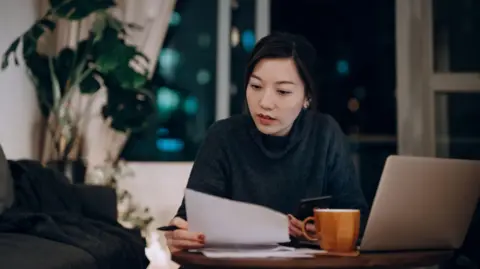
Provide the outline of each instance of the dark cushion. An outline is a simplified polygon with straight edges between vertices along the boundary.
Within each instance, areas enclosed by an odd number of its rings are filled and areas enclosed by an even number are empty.
[[[0,268],[31,269],[58,269],[62,268],[77,269],[99,269],[96,264],[94,259],[90,254],[79,248],[34,236],[22,234],[6,233],[0,233]]]
[[[51,169],[46,168],[36,161],[27,160],[9,161],[15,188],[15,200],[13,206],[0,216],[0,234],[20,234],[45,239],[44,243],[36,242],[36,248],[19,249],[23,247],[15,242],[17,250],[7,255],[16,255],[33,261],[38,260],[37,254],[31,255],[37,248],[41,248],[47,258],[56,260],[47,262],[59,264],[56,266],[52,266],[48,269],[73,268],[91,269],[91,267],[77,267],[78,262],[83,264],[85,260],[71,253],[62,253],[55,250],[59,244],[63,249],[67,244],[72,251],[76,249],[87,253],[95,260],[95,266],[101,269],[107,268],[124,269],[146,269],[149,263],[145,255],[145,241],[141,234],[124,228],[116,221],[107,221],[110,215],[115,215],[115,203],[116,199],[114,190],[95,187],[82,187],[70,184],[62,179],[63,175]],[[113,210],[103,213],[103,205],[94,205],[87,202],[92,194],[94,198],[99,198],[98,203],[104,203],[103,198],[107,200]],[[10,263],[24,263],[20,261],[12,260],[4,261],[0,260],[0,269],[5,264],[10,268],[20,268]],[[2,247],[9,248],[9,243],[0,242],[0,256],[4,255]],[[33,245],[29,242],[22,242],[26,245]],[[54,247],[50,241],[57,242]],[[68,261],[68,266],[61,265]],[[91,218],[95,215],[99,218]],[[48,246],[43,244],[49,242]]]
[[[0,145],[0,214],[4,213],[4,210],[12,206],[14,199],[13,179],[9,167],[6,157]]]
[[[116,190],[110,187],[106,186],[76,184],[71,186],[73,186],[80,199],[82,206],[82,213],[86,216],[93,219],[102,220],[112,223],[117,221],[117,201]]]

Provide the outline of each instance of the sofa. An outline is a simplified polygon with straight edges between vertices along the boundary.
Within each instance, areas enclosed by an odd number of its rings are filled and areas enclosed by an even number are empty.
[[[148,260],[145,255],[145,242],[139,231],[124,228],[116,221],[117,211],[115,190],[104,186],[80,185],[71,184],[63,175],[32,160],[6,160],[0,147],[0,268],[31,269],[58,269],[62,268],[77,269],[124,269],[143,269],[148,267]]]

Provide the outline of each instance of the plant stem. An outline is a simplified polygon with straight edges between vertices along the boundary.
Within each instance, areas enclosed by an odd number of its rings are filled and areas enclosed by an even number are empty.
[[[53,7],[49,10],[46,13],[43,17],[43,18],[47,16],[52,14],[52,15],[54,14],[61,8],[65,5],[68,4],[74,0],[69,0],[62,2],[62,3],[55,7]]]
[[[61,99],[61,92],[59,83],[55,73],[55,69],[54,69],[52,56],[49,56],[48,58],[48,62],[51,80],[52,80],[53,90],[54,107],[55,106],[59,106],[59,103],[58,103]]]
[[[54,146],[56,151],[56,155],[60,155],[61,148],[60,143],[57,139],[56,131],[54,127],[53,129],[49,122],[47,122],[47,128],[50,133],[52,140],[52,142]]]
[[[79,77],[72,86],[73,87],[71,88],[76,87],[92,73],[94,69],[91,68],[89,69],[79,76]]]

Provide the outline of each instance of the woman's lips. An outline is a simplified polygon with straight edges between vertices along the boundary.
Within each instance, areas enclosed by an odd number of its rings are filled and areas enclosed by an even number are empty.
[[[267,115],[261,114],[257,114],[257,118],[260,123],[260,124],[265,125],[269,125],[273,124],[276,120],[276,119]]]

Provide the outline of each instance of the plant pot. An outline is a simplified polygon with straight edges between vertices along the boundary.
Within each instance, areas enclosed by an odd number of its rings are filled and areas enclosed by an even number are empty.
[[[61,173],[65,175],[69,182],[73,184],[81,184],[85,183],[86,167],[85,163],[81,160],[69,160],[65,161],[54,160],[47,162],[47,167],[56,170]]]

